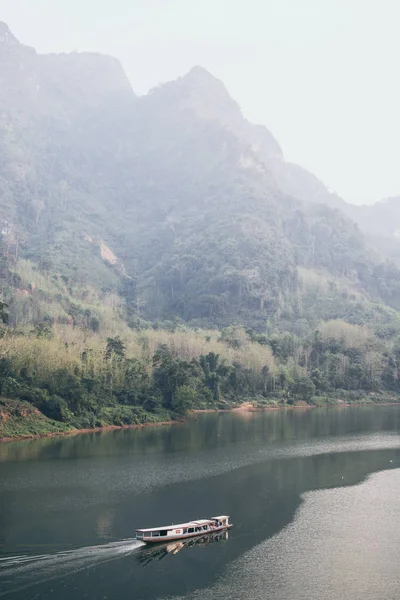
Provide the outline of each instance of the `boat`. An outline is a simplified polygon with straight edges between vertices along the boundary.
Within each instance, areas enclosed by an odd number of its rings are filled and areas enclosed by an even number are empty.
[[[169,526],[156,527],[136,530],[136,539],[149,543],[165,542],[205,535],[230,529],[232,525],[229,521],[229,516],[223,515],[206,519],[202,519],[185,523],[168,525]]]

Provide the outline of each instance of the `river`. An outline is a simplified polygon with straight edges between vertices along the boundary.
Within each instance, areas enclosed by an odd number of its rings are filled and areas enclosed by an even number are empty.
[[[400,598],[400,406],[376,406],[242,413],[198,414],[183,424],[161,427],[112,431],[66,437],[0,444],[0,598],[76,600],[151,600],[167,598],[273,600],[390,600]],[[148,547],[134,539],[135,528],[174,523],[228,513],[234,525],[227,536],[202,539],[187,546]]]

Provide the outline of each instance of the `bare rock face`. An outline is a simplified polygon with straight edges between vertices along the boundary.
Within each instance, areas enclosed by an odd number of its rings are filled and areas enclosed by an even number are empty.
[[[12,34],[7,24],[3,22],[0,21],[0,46],[3,45],[19,45],[20,43],[16,37]]]

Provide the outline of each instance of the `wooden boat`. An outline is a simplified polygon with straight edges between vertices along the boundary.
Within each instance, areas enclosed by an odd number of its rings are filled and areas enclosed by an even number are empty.
[[[233,526],[229,521],[229,516],[224,515],[222,516],[213,517],[210,519],[202,519],[185,523],[145,529],[136,529],[136,539],[146,542],[163,542],[170,541],[198,536],[203,536],[212,533],[229,529]]]

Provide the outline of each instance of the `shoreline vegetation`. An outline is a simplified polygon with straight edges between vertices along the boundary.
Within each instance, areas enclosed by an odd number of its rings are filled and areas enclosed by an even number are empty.
[[[5,23],[0,23],[0,56],[2,79],[0,92],[0,437],[32,436],[181,420],[194,409],[228,409],[251,402],[260,408],[393,401],[400,397],[400,250],[390,227],[366,226],[364,210],[356,214],[346,202],[332,203],[332,193],[310,173],[285,161],[278,143],[267,130],[248,122],[221,82],[200,67],[138,99],[120,67],[114,72],[109,58],[91,56],[93,71],[83,94],[77,91],[89,57],[84,54],[42,56],[18,41]]]
[[[3,325],[0,334],[0,439],[20,439],[59,435],[182,421],[191,411],[259,410],[353,404],[400,403],[400,342],[390,345],[365,326],[351,325],[339,320],[320,323],[317,329],[301,337],[291,333],[258,334],[239,325],[229,326],[221,330],[192,329],[181,323],[170,324],[168,329],[149,325],[143,328],[131,329],[121,321],[114,322],[112,331],[105,326],[98,332],[67,325],[44,324],[28,331]]]
[[[4,435],[4,413],[0,412],[0,444],[19,441],[25,441],[45,438],[75,436],[76,435],[128,429],[135,429],[183,424],[190,415],[209,413],[252,413],[289,410],[307,410],[319,408],[342,408],[352,406],[362,407],[363,406],[393,406],[400,405],[400,397],[397,402],[392,398],[385,399],[381,398],[373,400],[367,397],[364,401],[356,402],[346,402],[341,400],[333,401],[322,404],[309,404],[303,401],[290,405],[265,405],[261,406],[256,403],[250,402],[246,402],[240,405],[221,409],[216,408],[196,409],[191,410],[185,417],[176,418],[163,421],[151,421],[133,424],[113,425],[107,425],[96,427],[79,429],[70,427],[63,428],[59,428],[59,423],[46,419],[45,420],[47,427],[55,426],[55,430],[46,431],[45,428],[42,432],[40,427],[33,430],[33,432],[29,432],[30,422],[26,428],[26,433],[21,433],[24,429],[23,416],[20,420],[15,433],[10,435]],[[4,404],[4,400],[0,399],[0,403]],[[12,429],[7,428],[11,434]],[[21,402],[16,404],[25,404]]]

